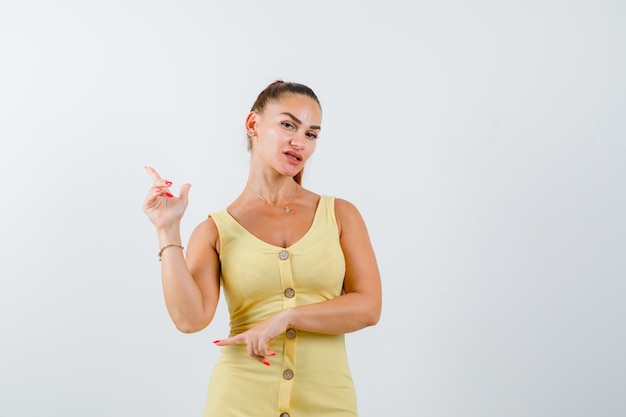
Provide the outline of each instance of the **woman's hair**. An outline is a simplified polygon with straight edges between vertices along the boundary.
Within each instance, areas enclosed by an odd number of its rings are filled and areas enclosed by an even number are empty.
[[[262,114],[269,102],[278,102],[287,94],[303,95],[311,98],[321,107],[319,100],[311,88],[302,84],[290,82],[285,82],[281,80],[276,80],[270,84],[260,93],[250,110],[260,114]],[[293,177],[295,182],[301,185],[303,169]],[[252,149],[252,137],[248,133],[247,142],[248,151]]]

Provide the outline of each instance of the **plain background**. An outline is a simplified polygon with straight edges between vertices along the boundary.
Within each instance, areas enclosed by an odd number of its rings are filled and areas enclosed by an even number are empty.
[[[626,416],[626,243],[626,4],[622,1],[284,1],[0,1],[0,267],[0,416],[199,416],[202,412],[209,375],[219,351],[211,342],[228,334],[224,305],[211,327],[191,336],[177,332],[167,316],[160,289],[156,235],[140,207],[151,181],[142,167],[152,165],[177,186],[192,182],[190,206],[183,222],[183,240],[209,212],[225,207],[244,187],[248,164],[243,120],[256,95],[275,78],[307,83],[318,93],[324,109],[323,131],[305,177],[305,186],[317,192],[342,197],[356,204],[368,224],[384,281],[384,309],[380,325],[346,336],[362,417],[397,415],[440,417]]]

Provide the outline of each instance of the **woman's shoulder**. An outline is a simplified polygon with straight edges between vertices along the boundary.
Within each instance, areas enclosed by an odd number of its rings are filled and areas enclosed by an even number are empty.
[[[352,215],[359,212],[354,204],[347,200],[342,198],[337,197],[333,197],[334,203],[335,211],[337,215]]]
[[[215,242],[218,236],[218,229],[216,223],[214,219],[214,212],[203,221],[197,225],[192,234],[192,237],[197,237],[199,241],[210,242]]]
[[[341,235],[343,230],[352,228],[356,226],[360,227],[363,226],[363,220],[360,213],[355,205],[351,202],[345,199],[337,197],[332,197],[334,200],[334,208],[335,216],[340,235]]]

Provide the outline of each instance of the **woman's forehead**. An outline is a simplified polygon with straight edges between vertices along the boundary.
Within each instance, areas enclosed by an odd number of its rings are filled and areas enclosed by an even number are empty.
[[[317,102],[313,99],[304,95],[291,94],[283,96],[280,100],[269,102],[266,111],[274,114],[289,113],[299,118],[317,119],[318,123],[321,119],[321,110]]]

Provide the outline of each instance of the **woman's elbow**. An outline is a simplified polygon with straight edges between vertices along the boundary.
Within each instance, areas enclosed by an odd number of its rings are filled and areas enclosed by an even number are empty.
[[[206,328],[210,324],[211,320],[185,320],[180,318],[176,319],[173,318],[172,320],[176,328],[181,332],[185,334],[189,334],[196,333]]]
[[[381,307],[380,303],[376,303],[369,306],[366,310],[363,315],[363,321],[364,327],[374,326],[379,323],[381,312]]]
[[[197,327],[184,324],[177,324],[175,323],[176,328],[182,333],[187,334],[197,333],[199,331],[203,329],[204,328],[199,328]]]

